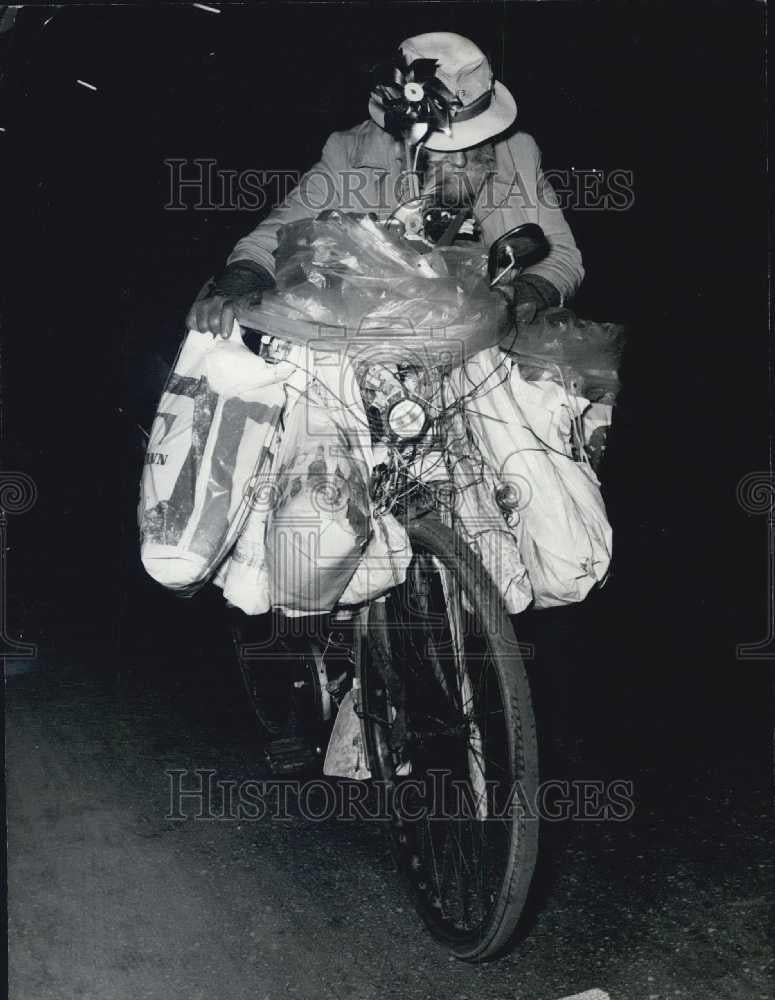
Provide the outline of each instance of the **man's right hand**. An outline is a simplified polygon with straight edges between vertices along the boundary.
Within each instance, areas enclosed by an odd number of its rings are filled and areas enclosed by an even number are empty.
[[[196,300],[191,307],[186,319],[187,328],[203,333],[209,333],[215,336],[221,336],[226,340],[231,334],[235,317],[236,300],[220,295],[214,295],[207,298]]]
[[[202,289],[187,314],[186,322],[189,329],[227,339],[231,335],[237,307],[251,308],[261,304],[263,291],[274,287],[274,277],[261,267],[252,263],[239,261],[231,264],[216,281],[209,281]]]

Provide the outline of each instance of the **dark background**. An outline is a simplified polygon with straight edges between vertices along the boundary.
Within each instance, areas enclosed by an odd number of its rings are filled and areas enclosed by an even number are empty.
[[[631,331],[622,395],[604,477],[615,540],[614,570],[608,586],[585,605],[546,617],[543,628],[562,634],[576,673],[575,705],[585,737],[610,761],[632,753],[645,766],[692,771],[708,761],[766,762],[768,739],[766,665],[736,660],[736,644],[763,639],[768,624],[766,519],[745,513],[736,500],[736,486],[745,473],[768,468],[767,184],[765,175],[764,4],[437,4],[259,5],[209,14],[188,5],[149,10],[139,7],[24,8],[0,41],[3,187],[4,466],[30,474],[40,490],[34,510],[9,520],[8,632],[39,644],[44,655],[90,658],[105,670],[185,670],[189,657],[208,657],[222,671],[221,595],[211,587],[189,602],[161,590],[140,568],[134,525],[141,457],[139,425],[149,428],[158,397],[153,371],[174,358],[190,300],[256,218],[248,212],[165,211],[170,189],[165,157],[215,157],[220,168],[298,170],[314,162],[328,133],[365,119],[369,65],[390,55],[400,39],[425,30],[453,30],[470,36],[492,55],[495,71],[518,98],[521,126],[539,141],[546,166],[633,170],[636,198],[629,212],[567,212],[588,272],[574,307],[585,318],[626,322]]]

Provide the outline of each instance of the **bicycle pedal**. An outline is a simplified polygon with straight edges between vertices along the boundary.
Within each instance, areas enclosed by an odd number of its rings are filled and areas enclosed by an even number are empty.
[[[266,748],[266,757],[269,767],[273,774],[283,775],[296,774],[312,770],[319,770],[321,765],[321,756],[302,739],[295,737],[286,737],[272,740]]]
[[[352,689],[345,694],[339,707],[334,726],[327,748],[323,770],[324,775],[340,777],[356,780],[363,780],[372,776],[365,758],[360,721],[357,714],[355,705],[356,691]]]

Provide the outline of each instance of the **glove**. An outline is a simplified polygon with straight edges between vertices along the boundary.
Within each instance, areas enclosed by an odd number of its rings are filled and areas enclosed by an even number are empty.
[[[561,304],[561,296],[555,287],[547,280],[535,274],[522,274],[513,283],[513,305],[518,323],[525,324],[532,322],[538,312]]]
[[[275,288],[275,281],[273,276],[261,266],[251,261],[241,260],[228,265],[220,277],[215,280],[212,294],[231,299],[247,297],[256,304],[260,303],[262,291]]]

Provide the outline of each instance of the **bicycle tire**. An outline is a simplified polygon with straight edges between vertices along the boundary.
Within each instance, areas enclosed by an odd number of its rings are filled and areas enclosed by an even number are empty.
[[[384,601],[371,604],[365,617],[358,661],[363,732],[373,778],[384,782],[390,793],[389,831],[392,853],[417,911],[434,937],[446,943],[458,959],[483,962],[502,953],[513,940],[533,876],[538,850],[538,820],[528,805],[535,802],[538,785],[538,751],[529,684],[509,615],[481,560],[465,541],[431,514],[407,524],[414,555],[404,588],[395,588]],[[423,600],[409,593],[421,561],[426,560],[430,594],[435,586],[432,574],[455,581],[455,591],[446,583],[443,612],[451,622],[449,593],[463,611],[455,610],[459,638],[461,621],[480,633],[488,654],[478,658],[467,651],[475,648],[471,637],[464,635],[465,664],[456,663],[453,673],[441,654],[443,644],[427,645],[428,655],[417,660],[422,672],[409,665],[419,654],[411,649],[422,631],[433,631],[424,621],[440,617],[436,608],[431,617],[421,608],[410,613],[412,603]],[[396,805],[399,790],[407,781],[427,779],[434,753],[448,753],[456,768],[474,788],[475,818],[438,817],[409,822]],[[480,871],[474,870],[480,917],[465,920],[474,898],[465,861],[459,870],[459,903],[445,902],[433,842],[439,830],[457,831],[457,845],[463,860],[464,831],[469,828],[473,853],[477,835],[481,841]],[[485,887],[484,867],[494,859],[484,857],[486,836],[502,842],[491,885]],[[465,727],[465,765],[461,770],[452,732]],[[496,815],[496,805],[503,802],[504,785],[511,802],[503,815]],[[433,865],[420,844],[429,841]],[[451,695],[456,684],[471,696]],[[521,807],[514,806],[514,790],[519,790]],[[496,775],[489,789],[486,774]],[[432,713],[424,706],[435,698]],[[474,732],[479,742],[473,752]],[[423,720],[438,714],[431,724]]]

